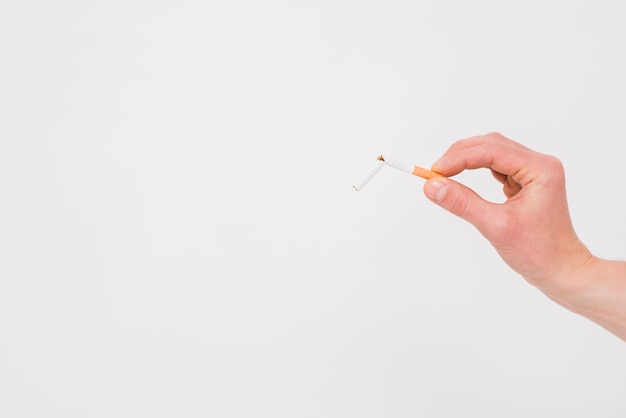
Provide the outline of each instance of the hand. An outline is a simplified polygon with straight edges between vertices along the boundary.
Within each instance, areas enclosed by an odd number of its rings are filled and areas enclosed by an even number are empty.
[[[444,176],[428,180],[424,186],[425,195],[437,204],[474,225],[494,247],[507,264],[531,283],[553,298],[559,299],[559,295],[583,285],[581,275],[573,274],[594,258],[575,234],[567,205],[564,170],[560,161],[554,157],[536,152],[497,133],[491,133],[456,142],[431,168]],[[502,185],[507,201],[501,204],[487,202],[470,189],[448,178],[468,169],[484,168],[491,168],[493,175]]]

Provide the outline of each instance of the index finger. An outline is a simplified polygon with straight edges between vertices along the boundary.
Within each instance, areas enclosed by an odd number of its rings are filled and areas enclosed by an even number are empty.
[[[471,148],[491,142],[497,142],[522,149],[530,149],[515,141],[508,138],[497,132],[491,132],[486,134],[471,137],[459,140],[452,144],[446,152],[446,153],[455,152]]]
[[[473,146],[451,149],[438,161],[432,166],[432,170],[446,176],[452,176],[468,169],[489,168],[499,173],[510,176],[518,183],[523,186],[535,180],[541,168],[541,154],[524,147],[515,146],[507,141],[499,140],[479,141]]]

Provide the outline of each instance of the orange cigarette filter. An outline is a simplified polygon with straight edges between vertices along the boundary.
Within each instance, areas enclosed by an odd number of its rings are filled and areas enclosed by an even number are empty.
[[[426,179],[430,179],[436,177],[441,177],[442,175],[436,172],[415,165],[411,174]]]

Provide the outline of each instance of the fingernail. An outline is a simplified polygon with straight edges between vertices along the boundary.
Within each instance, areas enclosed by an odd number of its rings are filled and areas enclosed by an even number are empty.
[[[447,186],[444,182],[437,180],[431,180],[425,184],[425,193],[428,198],[436,202],[443,200],[447,192]]]
[[[431,169],[435,171],[439,171],[435,169],[442,164],[444,162],[445,158],[446,157],[442,157],[434,163],[432,164]]]

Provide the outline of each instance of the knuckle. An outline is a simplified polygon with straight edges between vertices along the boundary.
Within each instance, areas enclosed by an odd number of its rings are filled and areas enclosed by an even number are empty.
[[[544,169],[546,173],[549,173],[549,179],[551,179],[551,183],[560,185],[564,184],[565,180],[565,172],[563,164],[559,158],[552,156],[547,156],[543,164]]]
[[[563,164],[561,160],[558,158],[554,156],[548,155],[547,158],[547,160],[552,168],[558,169],[562,169],[563,168]]]
[[[490,141],[497,142],[503,141],[505,138],[501,133],[496,131],[493,131],[486,134],[487,139],[488,137]]]

